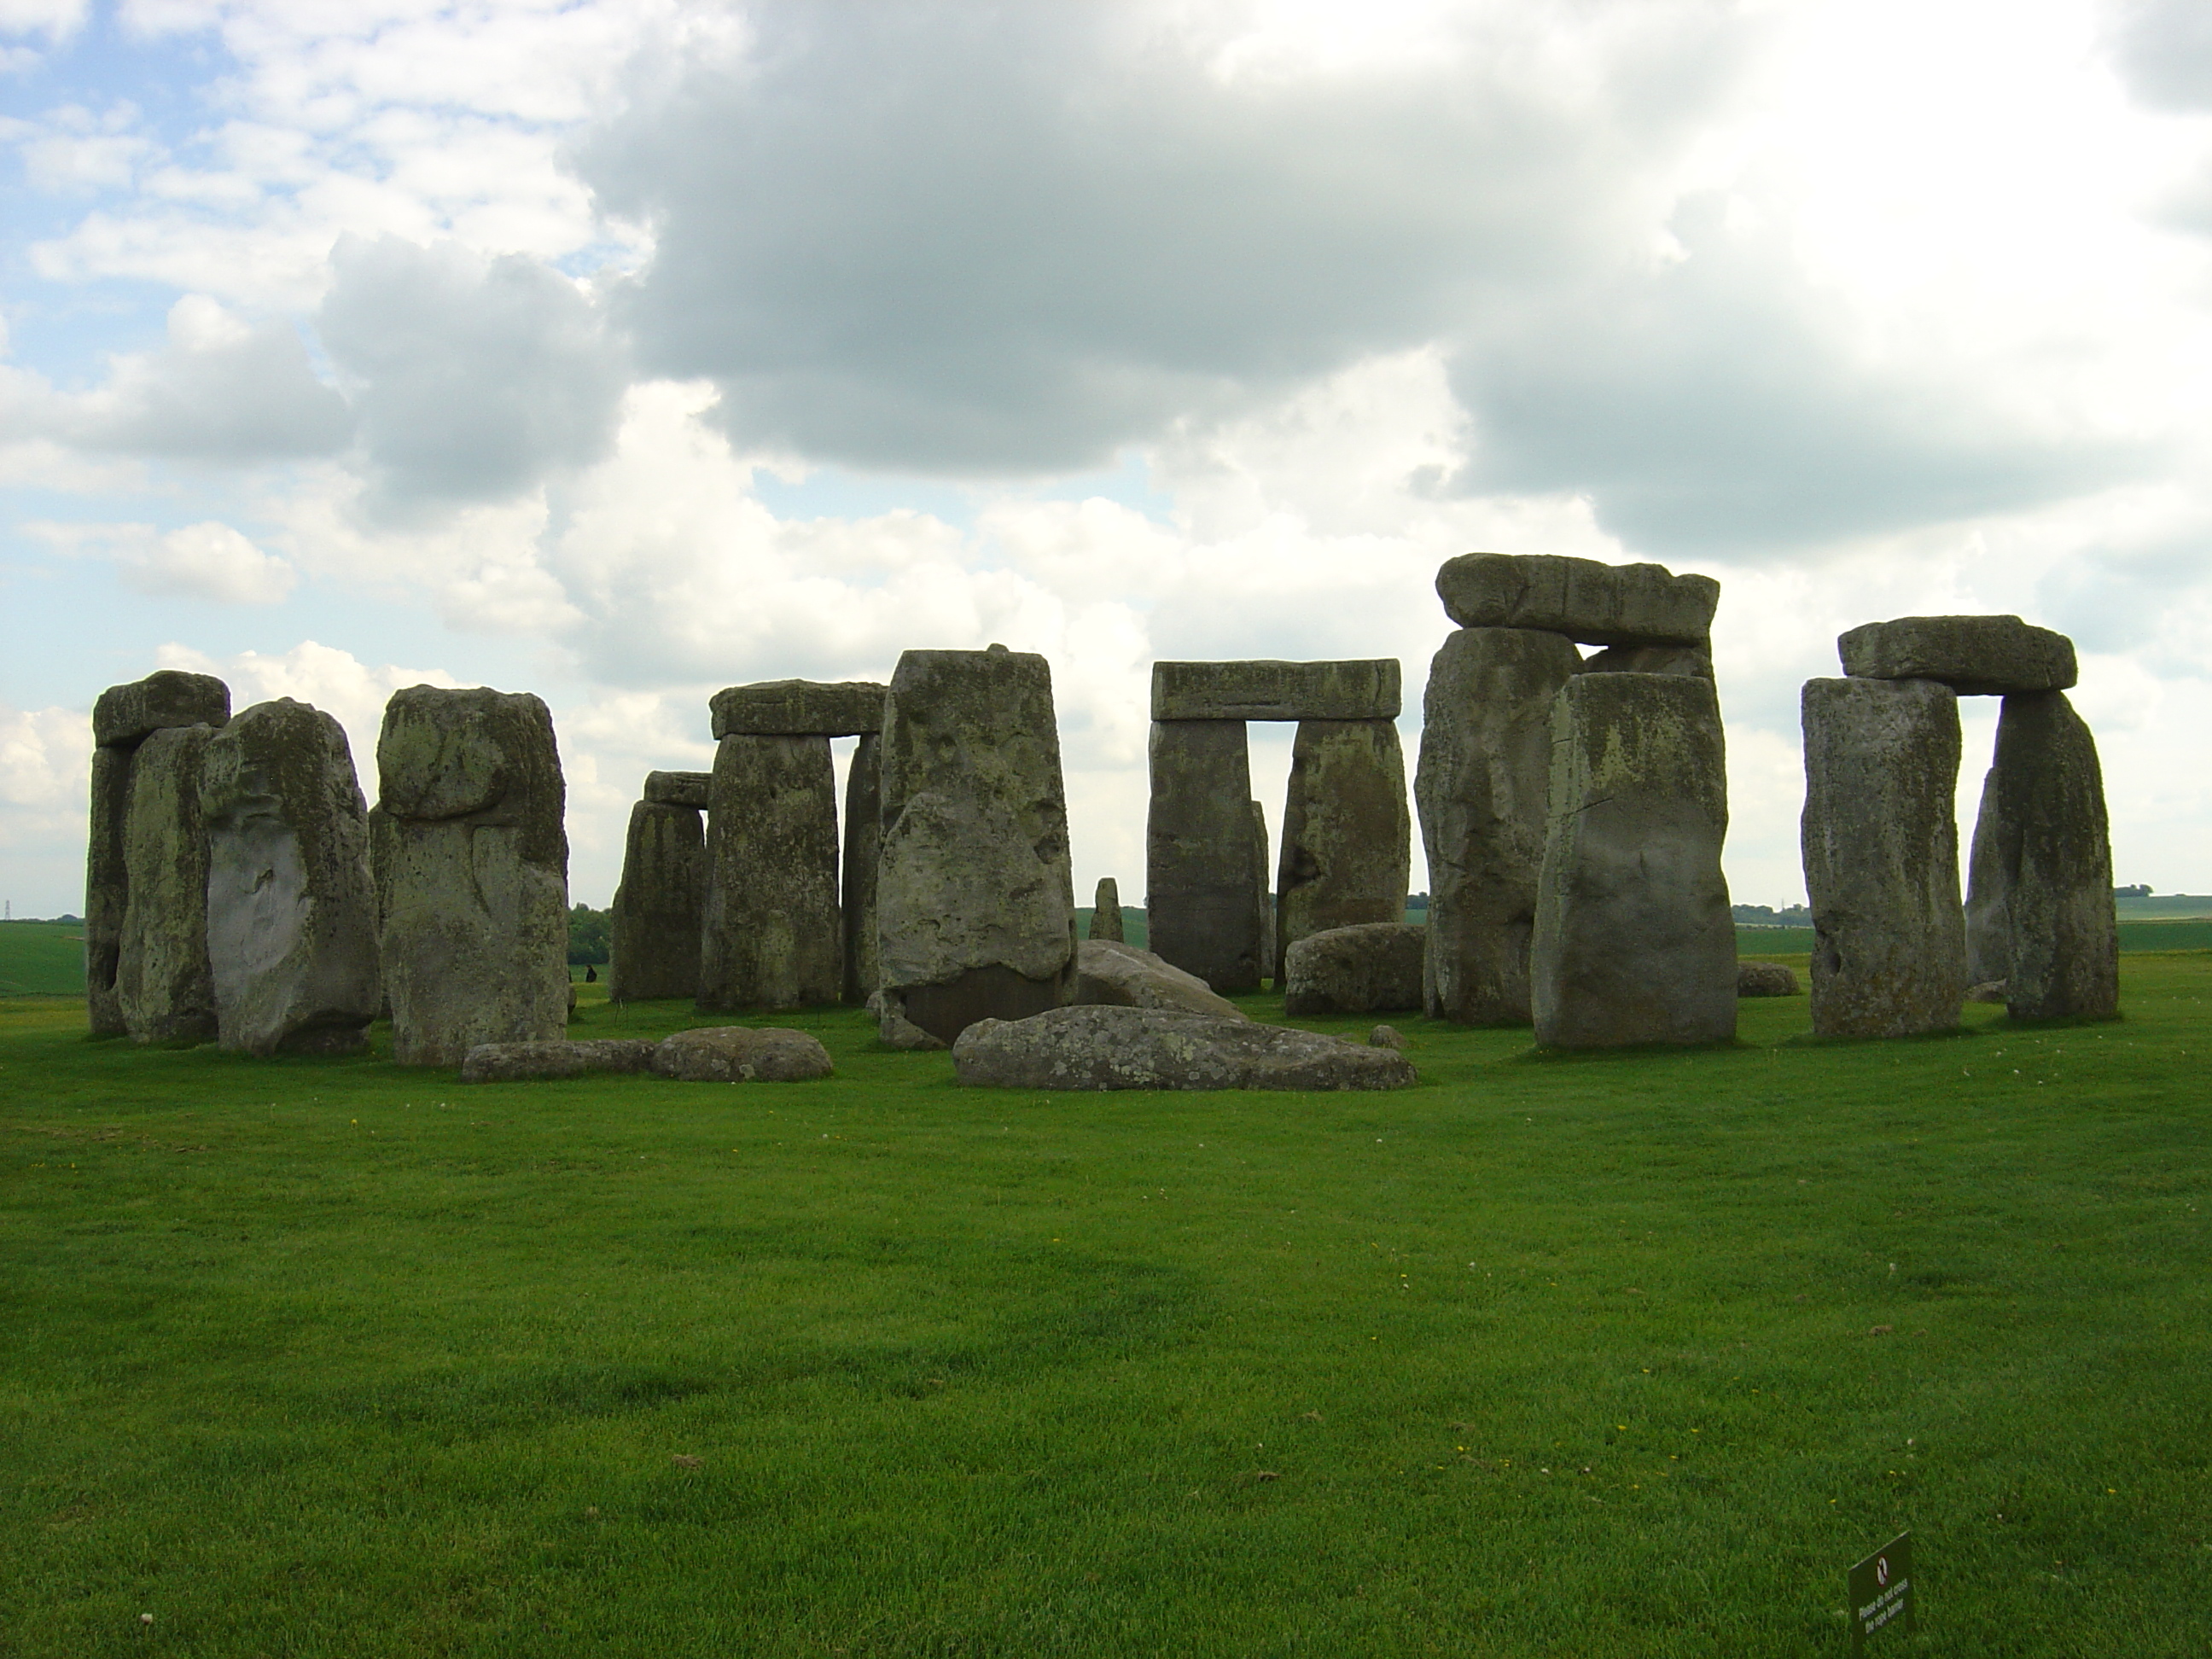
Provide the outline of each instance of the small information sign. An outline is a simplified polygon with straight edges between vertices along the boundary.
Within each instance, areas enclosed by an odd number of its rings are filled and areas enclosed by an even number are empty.
[[[1876,1633],[1914,1629],[1914,1595],[1911,1574],[1910,1533],[1903,1534],[1851,1568],[1848,1576],[1853,1656],[1863,1656]]]

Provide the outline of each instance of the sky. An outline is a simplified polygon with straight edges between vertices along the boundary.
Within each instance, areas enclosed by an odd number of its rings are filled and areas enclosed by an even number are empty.
[[[1157,659],[1398,657],[1410,775],[1428,660],[1450,628],[1431,586],[1443,560],[1472,550],[1656,562],[1723,582],[1713,642],[1730,757],[1729,883],[1738,902],[1800,902],[1798,692],[1850,625],[1900,615],[2010,611],[2073,636],[2112,805],[2116,880],[2212,891],[2212,5],[2167,0],[0,0],[0,893],[18,917],[80,909],[90,704],[103,687],[168,665],[223,675],[235,703],[298,696],[344,722],[369,795],[383,699],[418,682],[537,691],[553,708],[568,777],[572,896],[605,904],[643,774],[711,763],[706,700],[720,685],[778,678],[887,678],[902,649],[1008,644],[1052,663],[1079,896],[1105,874],[1142,893],[1149,663]],[[1254,726],[1255,790],[1279,828],[1290,729]],[[1970,830],[1996,703],[1966,699],[1960,814]]]

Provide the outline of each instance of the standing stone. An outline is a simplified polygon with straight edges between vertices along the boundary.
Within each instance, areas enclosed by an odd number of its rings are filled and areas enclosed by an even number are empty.
[[[108,688],[96,702],[92,720],[96,745],[132,750],[157,731],[203,726],[219,728],[228,720],[230,704],[229,691],[224,683],[216,677],[165,669],[138,681]]]
[[[879,1007],[887,1029],[902,1020],[947,1043],[978,1018],[1018,1019],[1067,1003],[1073,989],[1075,931],[1063,781],[1048,665],[1042,657],[994,646],[988,651],[908,651],[900,659],[885,708],[883,766],[883,840],[878,896],[882,984]]]
[[[416,686],[398,691],[387,704],[378,747],[380,805],[390,818],[390,865],[380,957],[392,1006],[394,1058],[401,1065],[457,1066],[477,1044],[547,1041],[564,1036],[569,1006],[564,786],[550,713],[535,695]]]
[[[609,998],[617,1002],[696,997],[700,983],[702,918],[706,890],[705,830],[697,807],[647,799],[634,804],[629,821],[622,877],[612,902],[610,926]]]
[[[711,774],[703,772],[654,770],[647,773],[641,799],[654,804],[686,807],[704,811],[710,803]]]
[[[1547,829],[1553,698],[1584,665],[1572,643],[1561,635],[1528,629],[1462,629],[1449,636],[1433,659],[1427,689],[1415,788],[1430,873],[1431,901],[1426,930],[1424,1003],[1429,1017],[1475,1025],[1523,1024],[1530,1021],[1529,955]]]
[[[380,999],[377,1018],[387,1022],[392,1018],[391,984],[382,968],[382,943],[390,907],[390,895],[397,836],[390,814],[379,805],[369,807],[366,818],[370,871],[375,896],[375,939],[379,953]]]
[[[1271,977],[1276,957],[1275,940],[1276,934],[1275,908],[1270,884],[1272,869],[1271,848],[1264,808],[1258,800],[1249,801],[1253,844],[1252,869],[1254,885],[1254,902],[1261,921],[1258,960],[1261,971]]]
[[[879,730],[860,734],[849,763],[846,792],[842,902],[844,959],[843,1000],[853,1006],[865,1006],[880,985],[877,907],[878,871],[882,840],[881,796],[882,737]]]
[[[1736,941],[1720,858],[1728,820],[1723,730],[1713,684],[1696,677],[1602,673],[1574,676],[1554,698],[1549,827],[1540,878],[1531,963],[1532,1009],[1538,1042],[1558,1048],[1598,1048],[1649,1043],[1695,1044],[1731,1041],[1736,1024]]]
[[[129,891],[119,945],[116,997],[126,1030],[138,1042],[199,1042],[216,1036],[215,994],[207,942],[206,903],[209,850],[199,790],[202,761],[213,729],[198,726],[156,731],[142,741],[134,756],[123,847]]]
[[[2092,734],[2063,692],[2009,694],[2004,700],[1974,843],[1971,901],[1983,921],[1984,961],[2005,945],[2002,959],[2007,1010],[2014,1018],[2111,1018],[2118,1014],[2117,924],[2112,900],[2108,821],[2099,759]]]
[[[351,1053],[366,1047],[367,1027],[378,1012],[377,900],[371,871],[366,809],[345,733],[333,716],[283,698],[248,708],[207,743],[199,789],[210,845],[206,897],[207,930],[220,1043],[254,1054]]]
[[[1150,739],[1151,792],[1147,821],[1146,917],[1149,949],[1168,963],[1205,981],[1217,994],[1230,994],[1257,989],[1265,968],[1260,955],[1263,922],[1255,896],[1264,883],[1264,872],[1253,869],[1248,730],[1241,719],[1155,720]]]
[[[1097,941],[1124,942],[1125,931],[1116,880],[1111,877],[1100,878],[1096,889],[1093,910],[1087,933],[1088,939]]]
[[[1285,981],[1285,954],[1297,940],[1326,929],[1364,923],[1403,921],[1410,872],[1411,823],[1400,741],[1394,721],[1305,720],[1298,724],[1294,739],[1277,878],[1277,939],[1273,978]]]
[[[842,925],[838,902],[839,850],[835,775],[828,736],[732,734],[718,744],[710,799],[707,885],[696,1006],[701,1012],[793,1008],[837,1001],[843,989]]]
[[[1995,985],[2000,990],[2011,969],[2013,936],[2010,910],[2011,859],[2006,843],[2012,838],[2003,807],[1998,803],[1998,775],[1993,765],[1985,778],[1971,846],[1965,923],[1969,988]],[[2002,1000],[2002,995],[1969,996],[1978,1001]]]
[[[1815,936],[1811,960],[1811,1015],[1816,1035],[1893,1037],[1955,1028],[1967,986],[1964,922],[1960,897],[1954,801],[1961,742],[1955,692],[1932,681],[1817,678],[1805,683],[1802,702],[1807,793],[1802,823],[1802,859]]]

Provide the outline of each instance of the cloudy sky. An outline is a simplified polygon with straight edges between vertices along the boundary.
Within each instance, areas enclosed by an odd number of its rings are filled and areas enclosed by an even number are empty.
[[[88,706],[101,687],[170,665],[222,673],[238,702],[298,696],[345,720],[368,783],[382,699],[419,681],[538,690],[554,707],[569,778],[574,896],[604,904],[642,773],[708,763],[707,695],[746,679],[886,677],[902,647],[1007,644],[1052,659],[1068,773],[1078,877],[1141,890],[1147,664],[1155,658],[1398,656],[1407,666],[1409,762],[1427,659],[1449,627],[1430,586],[1441,560],[1473,549],[1656,561],[1723,580],[1715,645],[1729,733],[1737,899],[1798,900],[1796,692],[1851,623],[1906,613],[2010,611],[2073,635],[2107,773],[2118,879],[2212,892],[2212,7],[2201,0],[893,0],[863,5],[677,0],[0,0],[0,887],[19,916],[79,908]],[[1255,727],[1259,787],[1277,822],[1288,733]],[[1968,703],[1968,813],[1996,711]]]

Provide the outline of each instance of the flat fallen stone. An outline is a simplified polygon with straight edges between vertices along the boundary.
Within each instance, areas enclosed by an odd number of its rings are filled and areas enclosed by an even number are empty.
[[[1967,696],[2064,690],[2075,684],[2078,677],[2075,647],[2067,636],[2009,615],[1905,617],[1858,626],[1838,636],[1838,653],[1846,676],[1887,680],[1933,680]]]
[[[1158,721],[1212,720],[1395,720],[1400,712],[1401,671],[1397,659],[1301,662],[1272,660],[1155,661],[1152,672],[1152,718]]]
[[[1720,584],[1706,575],[1674,574],[1656,564],[1614,565],[1567,556],[1470,553],[1444,562],[1435,582],[1447,613],[1462,627],[1535,629],[1561,634],[1581,643],[1609,646],[1666,645],[1703,647],[1709,638]]]
[[[828,683],[789,679],[726,688],[709,699],[713,735],[717,741],[732,735],[843,737],[881,731],[887,687],[878,683],[858,682]]]
[[[1410,1061],[1394,1052],[1312,1032],[1179,1011],[1108,1006],[1058,1008],[1020,1021],[982,1021],[965,1030],[952,1048],[956,1076],[963,1085],[1067,1091],[1237,1089],[1318,1091],[1391,1089],[1412,1085],[1419,1078]]]
[[[173,670],[161,670],[138,681],[107,688],[95,702],[93,719],[94,742],[100,747],[134,747],[158,730],[206,726],[218,728],[227,722],[231,707],[228,688],[216,677]]]
[[[1078,1005],[1178,1009],[1237,1019],[1248,1018],[1236,1006],[1211,990],[1204,980],[1172,965],[1156,954],[1121,942],[1091,939],[1079,943],[1073,1002]]]
[[[1738,997],[1786,997],[1799,994],[1801,988],[1794,972],[1784,964],[1740,960],[1737,975],[1737,994]]]
[[[711,772],[654,770],[647,773],[641,797],[649,803],[704,810],[708,806],[712,777]]]
[[[654,1073],[678,1080],[705,1082],[797,1082],[830,1076],[835,1069],[825,1048],[813,1036],[790,1028],[702,1027],[676,1033],[656,1046],[650,1066]]]
[[[596,1073],[641,1073],[649,1070],[659,1045],[651,1039],[600,1039],[593,1040],[553,1040],[477,1045],[466,1051],[459,1079],[465,1083],[566,1079]]]
[[[1325,930],[1295,942],[1286,952],[1285,1012],[1294,1016],[1406,1011],[1421,1008],[1427,928],[1419,925],[1396,922],[1359,925]]]

